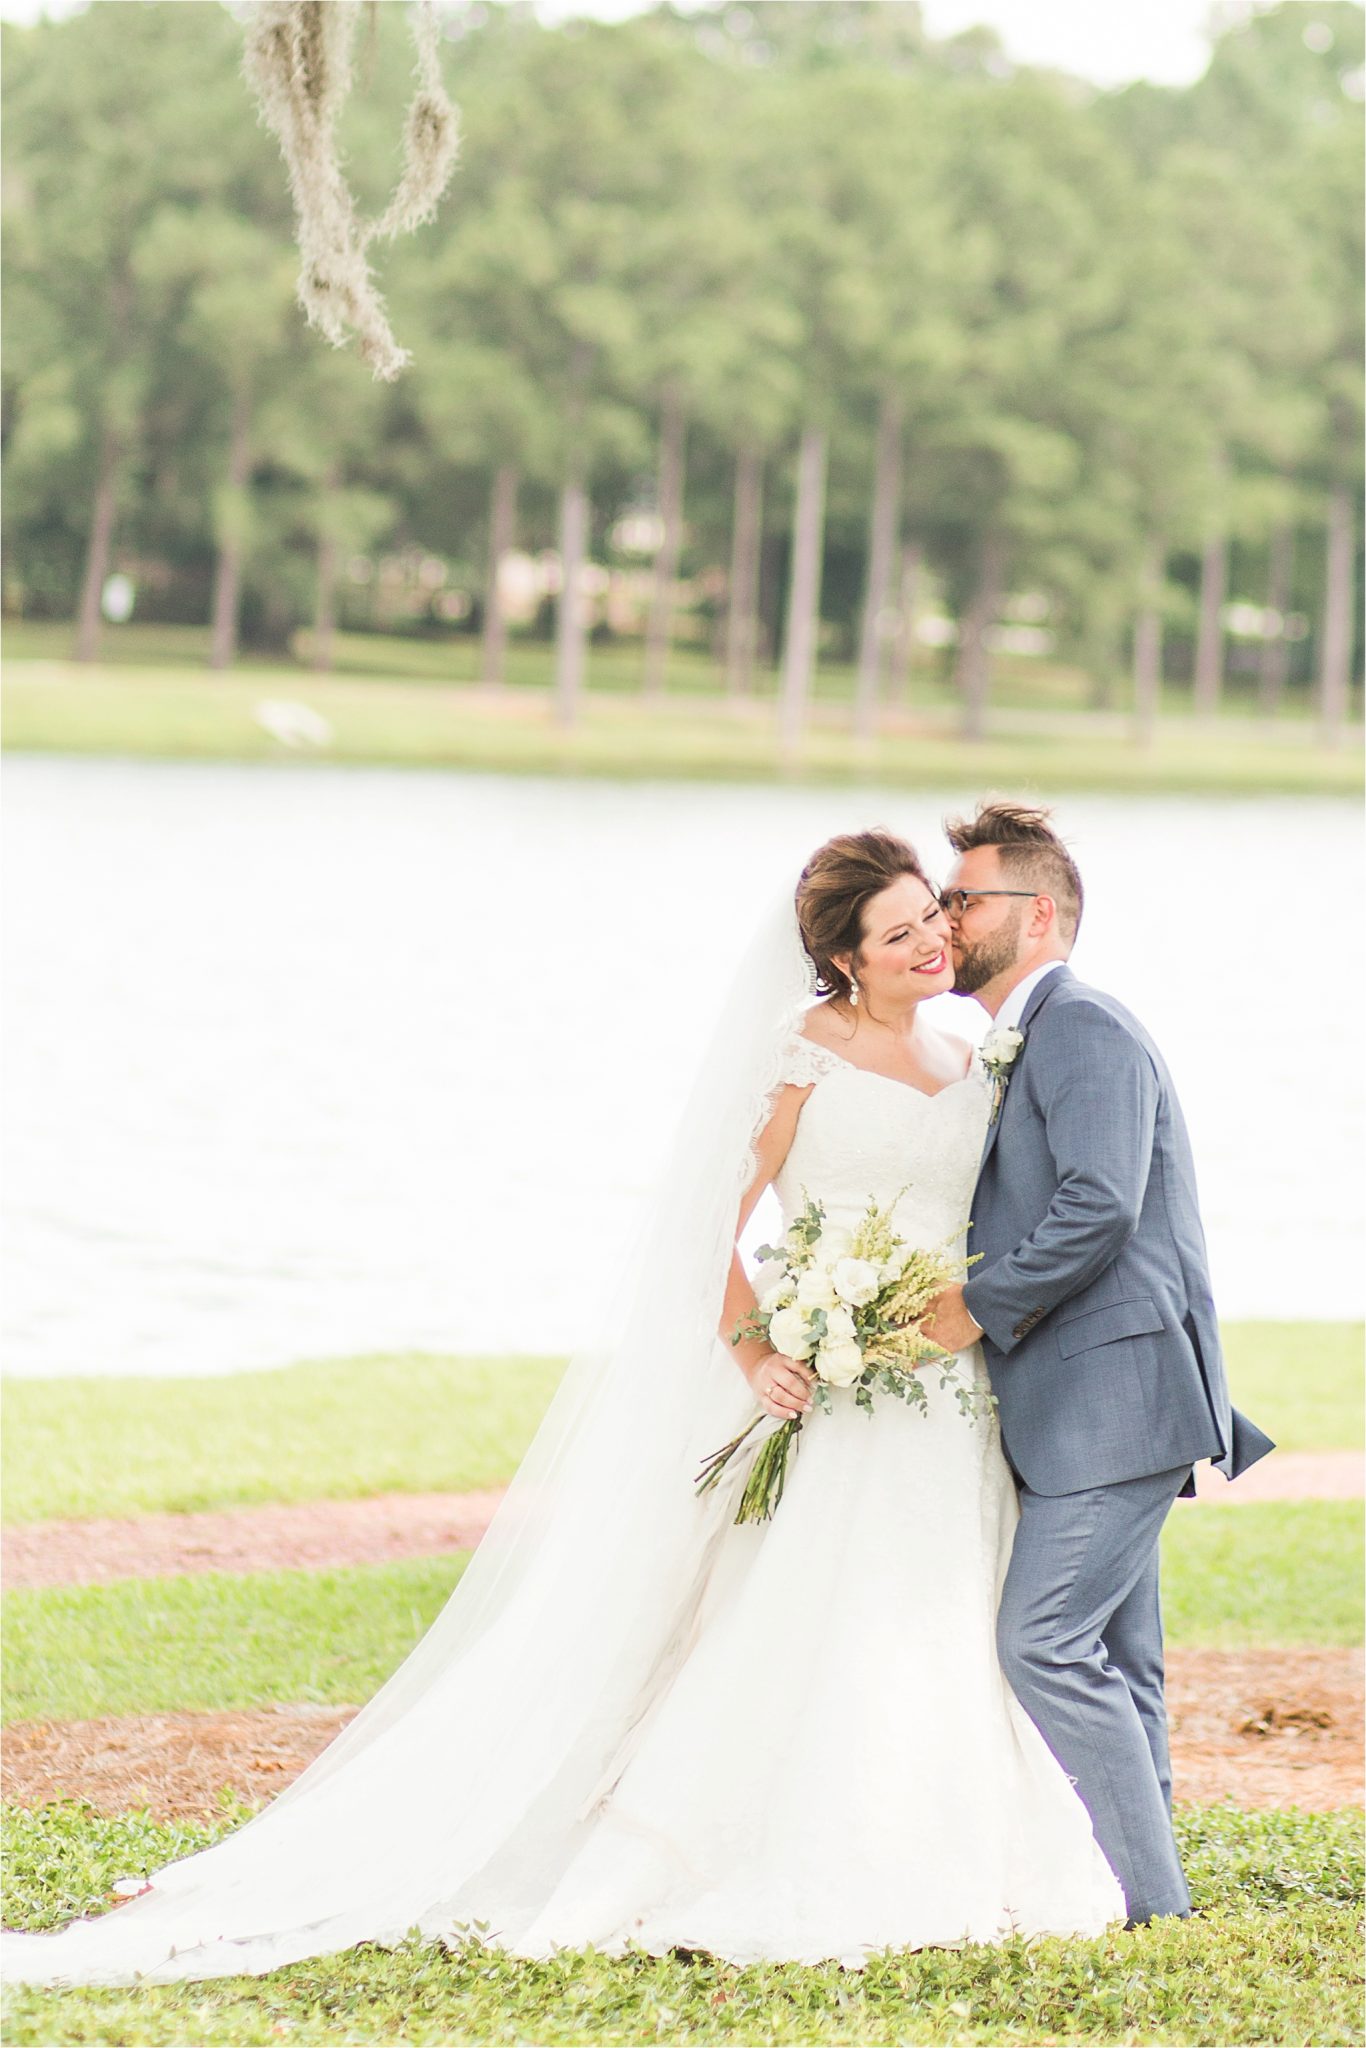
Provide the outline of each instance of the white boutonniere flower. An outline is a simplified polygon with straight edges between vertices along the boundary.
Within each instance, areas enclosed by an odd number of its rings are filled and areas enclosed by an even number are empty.
[[[983,1067],[993,1081],[993,1097],[989,1122],[993,1125],[999,1116],[1012,1066],[1024,1043],[1024,1034],[1016,1028],[996,1026],[989,1032],[979,1048],[979,1057]]]

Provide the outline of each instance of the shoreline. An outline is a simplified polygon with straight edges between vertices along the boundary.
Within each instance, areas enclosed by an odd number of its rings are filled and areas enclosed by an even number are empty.
[[[1355,798],[1363,786],[1360,727],[1350,727],[1337,747],[1323,746],[1308,720],[1258,721],[1230,712],[1210,721],[1168,716],[1145,743],[1125,713],[996,706],[981,741],[961,737],[954,710],[931,704],[886,714],[879,737],[862,741],[849,730],[849,708],[840,699],[816,698],[799,749],[790,761],[780,755],[776,703],[765,697],[737,707],[716,694],[676,690],[654,705],[617,689],[588,690],[572,730],[556,725],[551,692],[541,684],[515,684],[499,690],[458,682],[324,676],[286,669],[214,675],[187,669],[138,670],[15,660],[6,669],[4,752],[14,756],[384,767],[594,782],[959,792],[988,784],[1048,795]],[[317,721],[322,743],[277,738],[259,720],[281,694]]]

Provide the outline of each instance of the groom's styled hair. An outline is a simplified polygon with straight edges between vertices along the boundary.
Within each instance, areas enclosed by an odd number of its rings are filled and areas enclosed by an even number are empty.
[[[998,852],[1003,872],[1013,881],[1021,882],[1055,900],[1061,934],[1069,943],[1074,942],[1084,907],[1083,885],[1077,866],[1051,824],[1051,810],[1003,800],[988,800],[979,804],[973,820],[946,819],[944,832],[955,853],[961,854],[980,847],[994,847]]]

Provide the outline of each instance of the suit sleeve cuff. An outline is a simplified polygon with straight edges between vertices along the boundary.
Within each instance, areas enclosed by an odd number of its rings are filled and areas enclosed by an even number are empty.
[[[1004,1355],[1012,1351],[1020,1340],[1016,1335],[1010,1311],[993,1300],[986,1274],[964,1282],[962,1297],[967,1312],[983,1331],[996,1350]]]

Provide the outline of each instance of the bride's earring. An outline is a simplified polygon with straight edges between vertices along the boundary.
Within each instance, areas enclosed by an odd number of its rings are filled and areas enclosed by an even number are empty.
[[[851,971],[849,978],[850,989],[849,1000],[851,1007],[857,1007],[859,991],[857,982]]]

